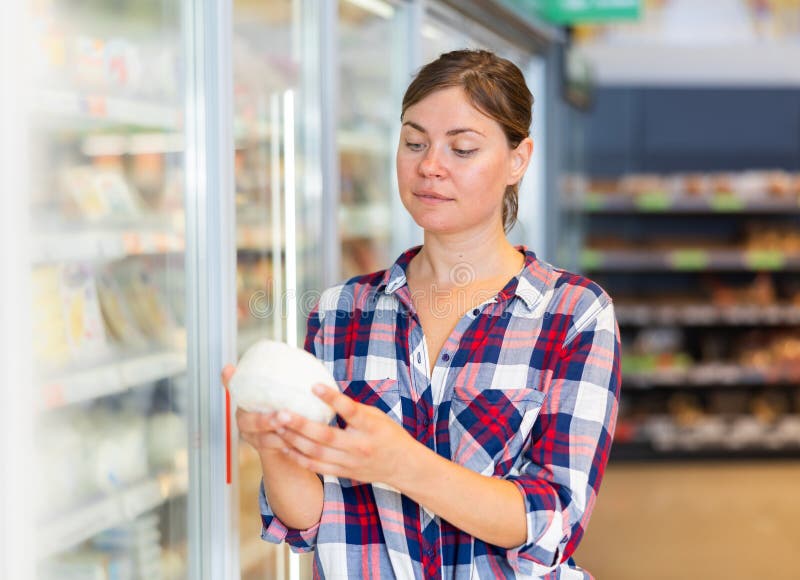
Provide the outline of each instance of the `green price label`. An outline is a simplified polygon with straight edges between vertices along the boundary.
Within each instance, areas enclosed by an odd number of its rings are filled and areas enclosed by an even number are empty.
[[[732,194],[717,194],[711,199],[710,204],[711,209],[716,212],[739,212],[745,210],[745,204],[743,200]]]
[[[779,270],[784,268],[786,260],[784,252],[769,250],[754,250],[746,253],[745,258],[745,262],[748,267],[753,270]]]
[[[693,271],[700,270],[707,268],[710,262],[710,257],[707,251],[701,250],[679,250],[670,253],[669,258],[669,262],[675,270]]]
[[[596,250],[586,249],[582,251],[581,260],[582,267],[586,270],[595,270],[602,266],[603,262],[603,253]]]
[[[586,211],[598,211],[603,209],[605,205],[606,196],[603,194],[595,192],[590,192],[585,195],[584,201],[584,207]]]
[[[646,192],[636,197],[636,205],[641,211],[652,212],[657,212],[669,209],[672,205],[672,199],[666,192],[658,191],[654,191],[650,192]]]

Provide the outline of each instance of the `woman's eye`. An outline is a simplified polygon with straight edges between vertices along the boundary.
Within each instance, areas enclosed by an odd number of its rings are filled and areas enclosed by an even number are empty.
[[[468,157],[472,155],[478,150],[477,148],[471,149],[460,149],[454,148],[453,151],[455,154],[461,157]]]
[[[424,144],[421,143],[417,143],[406,141],[405,146],[410,150],[415,152],[423,150]]]

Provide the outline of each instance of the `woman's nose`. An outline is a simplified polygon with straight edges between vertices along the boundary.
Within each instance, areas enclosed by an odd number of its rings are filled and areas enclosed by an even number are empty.
[[[444,168],[440,162],[439,153],[435,148],[430,147],[421,161],[419,165],[419,170],[422,175],[440,177],[444,172]]]

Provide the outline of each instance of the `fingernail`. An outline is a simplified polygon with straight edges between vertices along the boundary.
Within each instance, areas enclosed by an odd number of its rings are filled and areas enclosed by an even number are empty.
[[[280,411],[277,416],[278,420],[282,423],[287,423],[291,420],[291,416],[288,412],[284,411]]]
[[[312,392],[318,395],[324,394],[326,392],[326,388],[323,386],[319,384],[314,384],[312,387]]]

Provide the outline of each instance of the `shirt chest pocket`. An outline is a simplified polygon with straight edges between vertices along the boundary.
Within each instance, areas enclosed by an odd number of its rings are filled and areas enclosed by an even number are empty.
[[[397,422],[402,424],[402,412],[398,381],[395,379],[387,378],[372,380],[337,380],[340,391],[358,403],[378,408],[391,417]],[[342,427],[341,421],[337,419]]]
[[[544,393],[530,388],[504,389],[481,388],[468,391],[456,388],[451,401],[449,425],[451,460],[483,475],[504,475],[508,473],[520,454],[542,407]]]

